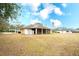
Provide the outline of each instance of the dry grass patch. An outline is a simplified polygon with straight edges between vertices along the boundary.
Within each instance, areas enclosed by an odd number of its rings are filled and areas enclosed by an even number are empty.
[[[0,55],[43,55],[41,56],[48,55],[54,55],[52,56],[57,55],[71,55],[69,56],[74,55],[79,55],[79,45],[78,47],[79,43],[79,34],[71,33],[72,34],[65,33],[67,34],[61,34],[53,33],[55,34],[45,35],[27,35],[15,34],[11,34],[7,35],[7,34],[4,35],[0,34]]]

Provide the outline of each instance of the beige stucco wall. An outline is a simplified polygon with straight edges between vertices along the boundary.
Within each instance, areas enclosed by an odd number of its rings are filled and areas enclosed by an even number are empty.
[[[34,34],[34,31],[30,29],[22,29],[21,32],[23,34]]]

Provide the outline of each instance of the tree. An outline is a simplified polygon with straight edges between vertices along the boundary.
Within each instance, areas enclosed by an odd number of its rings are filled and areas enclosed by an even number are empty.
[[[76,28],[76,30],[79,30],[79,28]]]
[[[11,21],[11,22],[8,27],[8,31],[11,32],[16,32],[21,31],[19,30],[25,27],[26,26],[22,24],[17,20],[15,21]]]
[[[3,31],[8,28],[10,18],[11,20],[16,19],[19,14],[19,10],[20,8],[19,4],[13,3],[0,3],[0,31]]]

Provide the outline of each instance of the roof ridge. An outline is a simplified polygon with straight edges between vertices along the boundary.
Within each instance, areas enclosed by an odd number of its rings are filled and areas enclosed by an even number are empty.
[[[36,24],[31,24],[25,27],[26,28],[39,28],[50,29],[46,26],[45,26],[41,23],[34,23]]]

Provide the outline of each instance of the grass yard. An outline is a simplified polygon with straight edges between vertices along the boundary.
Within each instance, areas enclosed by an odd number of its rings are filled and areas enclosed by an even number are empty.
[[[62,55],[68,56],[66,55],[70,56],[74,55],[73,56],[77,55],[75,56],[79,55],[79,34],[77,33],[69,33],[71,34],[65,33],[66,34],[53,33],[55,34],[45,35],[28,35],[14,34],[0,34],[0,55],[4,55],[3,56],[7,55],[12,56],[10,55],[17,56],[17,55],[21,56],[19,55],[24,56],[29,56],[27,55],[34,56],[38,56],[36,55],[43,56],[47,56],[45,55],[52,56],[62,56],[60,55],[64,56]]]

